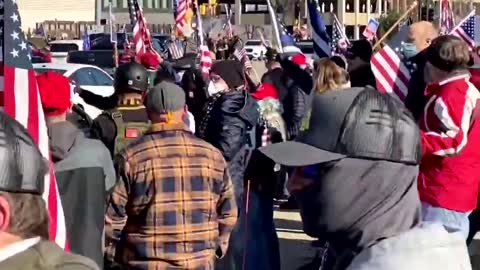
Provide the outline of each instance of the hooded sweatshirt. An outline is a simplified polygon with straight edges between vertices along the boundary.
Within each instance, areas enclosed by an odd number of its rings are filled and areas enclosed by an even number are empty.
[[[468,269],[462,267],[468,258],[465,243],[457,235],[447,233],[442,227],[423,227],[420,223],[420,203],[417,187],[418,166],[408,165],[386,161],[346,158],[340,161],[316,166],[315,170],[319,173],[310,187],[294,193],[300,207],[304,230],[309,235],[329,242],[332,249],[337,256],[335,265],[337,270],[376,269],[390,270],[397,269]],[[435,255],[445,256],[441,261],[447,265],[456,265],[458,268],[436,268]],[[386,259],[389,255],[392,259],[401,257],[404,268],[393,267]],[[430,260],[432,267],[418,267],[428,265]],[[425,254],[425,259],[417,254]]]
[[[88,257],[93,260],[99,265],[103,265],[103,239],[105,204],[108,190],[112,188],[115,182],[115,173],[109,151],[100,141],[85,138],[84,134],[69,121],[50,124],[48,128],[50,149],[55,166],[55,174],[65,216],[67,232],[70,248],[72,252]]]

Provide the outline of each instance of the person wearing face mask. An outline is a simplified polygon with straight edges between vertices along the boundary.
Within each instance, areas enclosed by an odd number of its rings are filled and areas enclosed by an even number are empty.
[[[417,179],[421,157],[421,137],[417,123],[402,104],[370,87],[345,89],[341,91],[330,91],[314,97],[309,129],[292,142],[274,144],[258,149],[276,163],[296,168],[289,181],[289,189],[298,202],[304,230],[308,235],[328,243],[329,256],[321,269],[350,270],[422,270],[429,269],[472,270],[462,233],[450,232],[438,223],[421,223],[421,205],[417,185]]]
[[[408,93],[405,102],[406,107],[411,111],[415,119],[418,119],[423,111],[426,101],[424,96],[425,84],[423,72],[426,61],[425,50],[430,45],[432,40],[438,36],[438,31],[432,23],[424,21],[420,21],[409,26],[409,30],[407,39],[402,46],[402,52],[404,57],[404,61],[408,67],[413,70],[408,87]]]
[[[245,74],[241,63],[234,60],[226,60],[214,64],[210,71],[210,91],[211,95],[205,107],[204,114],[197,135],[220,150],[228,164],[228,170],[231,176],[237,204],[239,208],[239,212],[245,209],[244,190],[244,175],[246,168],[247,153],[248,145],[252,146],[254,135],[254,129],[258,122],[259,116],[258,106],[255,101],[245,89]],[[242,222],[239,222],[232,233],[230,241],[230,248],[225,259],[218,262],[216,269],[226,269],[231,270],[240,269],[242,262],[244,236]]]

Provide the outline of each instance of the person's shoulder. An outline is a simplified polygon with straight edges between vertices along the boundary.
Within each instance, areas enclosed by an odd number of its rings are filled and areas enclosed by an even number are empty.
[[[209,157],[211,157],[212,161],[219,162],[217,161],[222,161],[226,163],[226,162],[221,151],[215,147],[211,144],[202,139],[199,138],[192,134],[190,138],[190,145],[197,148],[197,149],[201,149],[207,153]]]
[[[99,270],[100,268],[89,258],[78,255],[71,253],[66,252],[53,242],[49,241],[42,241],[34,246],[42,256],[47,263],[49,265],[53,266],[53,269],[60,270]]]

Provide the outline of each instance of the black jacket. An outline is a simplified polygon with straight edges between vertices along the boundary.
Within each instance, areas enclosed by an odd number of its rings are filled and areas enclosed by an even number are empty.
[[[293,79],[280,68],[277,68],[265,73],[262,79],[262,83],[268,83],[274,86],[277,90],[279,95],[279,99],[282,104],[284,110],[283,115],[284,120],[287,126],[287,140],[291,140],[296,137],[300,129],[303,117],[304,117],[307,110],[306,106],[307,104],[307,95]]]
[[[221,151],[225,159],[229,164],[229,171],[234,185],[237,201],[241,198],[243,190],[243,177],[246,166],[246,155],[247,151],[246,147],[249,139],[249,130],[253,129],[258,122],[259,115],[258,106],[251,96],[246,91],[231,91],[218,96],[214,96],[214,100],[210,101],[212,105],[209,111],[205,111],[206,115],[201,125],[204,129],[199,129],[200,137],[210,143]]]
[[[413,71],[411,74],[411,76],[408,87],[408,92],[407,96],[405,100],[405,105],[412,113],[415,119],[419,119],[423,111],[426,104],[426,98],[424,94],[426,84],[424,80],[424,72],[423,72],[426,61],[425,52],[420,52],[415,56],[410,59],[407,66],[410,66]]]
[[[98,140],[87,139],[81,131],[68,121],[48,125],[50,151],[55,165],[55,174],[65,216],[67,235],[72,252],[88,257],[93,260],[99,265],[103,265],[102,244],[104,223],[105,205],[108,191],[114,186],[116,179],[113,163],[105,146]]]
[[[364,87],[368,85],[376,87],[376,82],[375,77],[372,71],[370,62],[367,62],[359,57],[349,60],[348,66],[348,70],[350,78],[351,86],[354,87]]]

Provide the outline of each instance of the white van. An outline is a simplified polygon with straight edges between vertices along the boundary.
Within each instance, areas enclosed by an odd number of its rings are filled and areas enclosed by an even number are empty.
[[[49,44],[53,63],[66,63],[67,56],[69,51],[82,51],[83,49],[83,40],[54,40],[56,41],[51,41]]]

